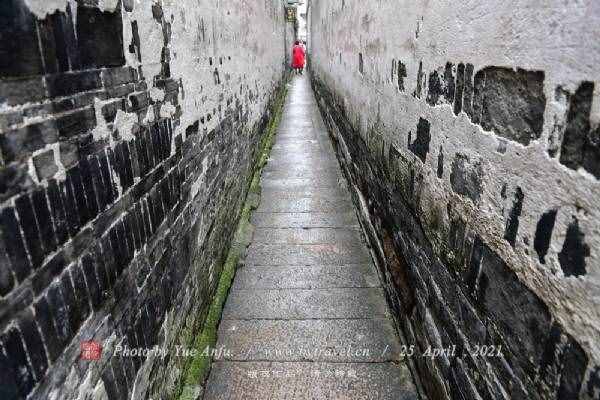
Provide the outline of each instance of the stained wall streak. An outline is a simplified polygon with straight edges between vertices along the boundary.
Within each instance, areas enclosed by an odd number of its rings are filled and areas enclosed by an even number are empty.
[[[370,2],[347,0],[343,6],[338,2],[311,2],[311,71],[320,106],[351,185],[367,236],[372,243],[403,338],[422,355],[429,347],[445,349],[456,345],[456,354],[433,357],[411,357],[414,374],[420,377],[421,388],[431,399],[597,399],[600,394],[600,295],[600,203],[598,140],[600,117],[597,83],[600,79],[600,51],[595,46],[597,32],[588,28],[600,24],[600,8],[591,0],[571,5],[558,0],[529,2],[517,5],[500,1],[450,2],[446,0],[422,0],[401,3],[390,1]],[[366,63],[364,75],[337,63],[338,59],[350,59],[361,53]],[[474,353],[484,346],[502,351],[485,357]],[[376,29],[363,28],[359,22],[366,14]]]
[[[186,358],[112,355],[118,349],[150,348],[157,345],[174,355],[174,345],[190,345],[191,333],[200,329],[220,274],[221,258],[226,250],[256,161],[258,146],[272,103],[284,77],[283,2],[272,0],[240,4],[215,0],[153,1],[113,0],[2,0],[0,14],[0,398],[76,399],[167,398],[173,390]],[[91,362],[80,359],[81,344],[91,340],[103,346],[101,358]]]

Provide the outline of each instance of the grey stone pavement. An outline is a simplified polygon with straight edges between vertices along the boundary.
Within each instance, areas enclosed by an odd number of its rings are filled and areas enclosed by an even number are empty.
[[[261,204],[252,217],[255,231],[246,259],[246,265],[238,269],[219,327],[217,352],[203,399],[417,399],[408,369],[400,357],[400,346],[376,271],[361,234],[350,196],[318,109],[307,76],[292,79],[282,119],[269,161],[263,171]]]

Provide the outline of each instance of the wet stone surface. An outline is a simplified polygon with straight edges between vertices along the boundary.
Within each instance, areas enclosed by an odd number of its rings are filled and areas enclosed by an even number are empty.
[[[350,196],[319,113],[307,77],[297,77],[292,83],[272,153],[263,171],[261,203],[251,218],[255,231],[243,266],[239,268],[226,304],[219,330],[217,347],[226,350],[216,356],[204,395],[204,399],[416,399],[415,389],[407,367],[401,357],[401,348],[377,273],[362,235]]]

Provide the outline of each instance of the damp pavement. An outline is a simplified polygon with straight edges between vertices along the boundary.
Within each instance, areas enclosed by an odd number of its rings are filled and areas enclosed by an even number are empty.
[[[409,371],[401,357],[401,348],[376,270],[362,235],[352,202],[307,77],[298,75],[291,82],[276,140],[261,179],[261,203],[251,218],[255,231],[243,266],[238,269],[220,322],[215,357],[204,395],[204,400],[231,399],[417,399]]]

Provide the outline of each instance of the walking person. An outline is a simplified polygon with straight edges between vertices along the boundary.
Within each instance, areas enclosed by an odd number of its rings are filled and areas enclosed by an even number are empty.
[[[292,50],[292,67],[297,74],[302,74],[304,69],[305,59],[306,54],[304,49],[299,40],[296,40]]]

